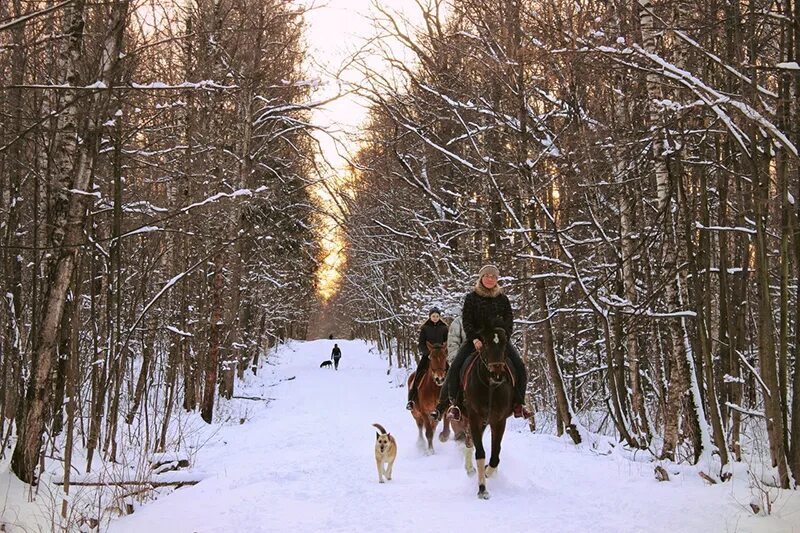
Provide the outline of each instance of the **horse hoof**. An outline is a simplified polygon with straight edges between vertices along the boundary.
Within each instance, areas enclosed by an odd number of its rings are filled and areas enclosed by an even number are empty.
[[[476,469],[473,467],[469,467],[465,469],[468,476],[471,476],[475,474],[476,473]]]
[[[430,456],[435,454],[435,450],[431,447],[430,447],[425,451],[426,455]]]
[[[447,442],[449,439],[449,434],[441,433],[440,432],[439,438],[440,442],[445,443],[443,442]]]
[[[483,500],[487,500],[491,497],[490,493],[486,490],[485,489],[483,490],[478,492],[478,498]]]
[[[492,476],[496,471],[497,470],[496,467],[492,467],[490,466],[486,468],[485,473],[486,477],[488,478]]]

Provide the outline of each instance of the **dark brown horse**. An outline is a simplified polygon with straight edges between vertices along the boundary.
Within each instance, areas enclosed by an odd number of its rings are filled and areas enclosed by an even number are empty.
[[[421,446],[426,445],[422,437],[424,427],[428,453],[433,453],[433,436],[438,422],[432,419],[428,415],[436,406],[441,388],[444,382],[447,370],[446,346],[442,344],[432,344],[427,341],[427,347],[429,351],[429,362],[428,369],[418,385],[417,399],[411,412],[417,424],[419,432],[419,442]],[[408,388],[412,385],[416,371],[408,377]],[[446,436],[442,440],[446,440]]]
[[[491,496],[486,489],[486,478],[492,475],[498,466],[502,440],[505,430],[507,418],[512,414],[514,393],[513,375],[505,354],[508,340],[503,328],[491,328],[481,333],[482,348],[474,362],[468,362],[466,382],[464,388],[464,411],[461,422],[469,429],[466,433],[465,467],[468,473],[472,473],[471,449],[474,444],[479,477],[479,485],[478,498],[487,499]],[[487,424],[491,427],[492,444],[489,466],[485,465],[485,451],[482,439]]]

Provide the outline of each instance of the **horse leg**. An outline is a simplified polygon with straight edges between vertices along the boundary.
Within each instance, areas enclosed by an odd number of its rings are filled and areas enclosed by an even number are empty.
[[[473,440],[475,448],[475,454],[477,465],[479,486],[478,497],[481,499],[489,499],[490,495],[486,488],[485,450],[483,446],[482,438],[485,427],[480,421],[474,421],[471,417],[470,424],[470,431],[473,436]]]
[[[433,437],[435,432],[435,428],[436,422],[430,419],[430,417],[425,417],[425,429],[427,444],[427,452],[429,455],[434,453],[433,442]]]
[[[446,417],[444,417],[443,424],[443,429],[439,435],[439,439],[442,443],[446,442],[449,438],[450,434],[450,420]]]
[[[506,426],[506,418],[500,420],[491,425],[492,441],[491,455],[486,475],[489,477],[496,471],[499,464],[499,456],[501,448],[501,444]]]
[[[470,430],[465,428],[464,431],[464,442],[465,446],[464,450],[465,458],[465,469],[468,475],[474,474],[475,470],[472,459],[473,455],[473,443]]]
[[[418,428],[418,433],[417,446],[421,448],[424,444],[423,433],[423,426],[424,422],[423,415],[419,416],[417,414],[414,410],[413,415]]]

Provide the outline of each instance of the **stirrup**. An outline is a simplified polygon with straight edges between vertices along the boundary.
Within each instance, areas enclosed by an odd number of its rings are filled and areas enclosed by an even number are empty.
[[[533,415],[523,404],[519,404],[514,407],[513,412],[514,417],[517,418],[529,419]]]
[[[409,400],[407,404],[406,405],[406,409],[410,411],[413,410],[414,406],[414,400]]]
[[[461,419],[461,412],[459,407],[455,405],[453,405],[449,408],[448,413],[448,418],[454,421],[460,421]]]

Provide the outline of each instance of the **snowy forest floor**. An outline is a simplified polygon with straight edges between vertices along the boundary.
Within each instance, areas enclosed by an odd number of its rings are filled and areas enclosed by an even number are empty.
[[[204,477],[198,485],[183,487],[135,509],[135,513],[110,523],[113,533],[155,532],[388,531],[483,531],[495,528],[540,532],[735,532],[800,532],[800,494],[796,491],[782,491],[773,505],[772,516],[754,516],[748,505],[754,497],[745,468],[737,469],[733,481],[708,487],[692,468],[661,463],[671,474],[672,481],[660,483],[654,479],[652,459],[646,454],[633,455],[600,439],[575,447],[568,439],[530,432],[525,422],[511,419],[504,439],[499,471],[487,483],[493,498],[485,502],[476,498],[477,479],[464,473],[461,443],[435,441],[436,454],[428,456],[417,445],[417,428],[405,407],[404,371],[387,372],[386,358],[362,341],[338,341],[343,351],[339,372],[318,366],[329,355],[333,341],[291,342],[279,348],[258,373],[238,386],[237,395],[269,401],[239,399],[219,404],[216,418],[225,422],[198,428],[195,442],[205,442],[192,457],[192,474]],[[9,473],[7,461],[0,463],[0,510],[13,531],[43,531],[48,519],[25,520],[33,505],[25,503],[25,487]],[[379,485],[373,451],[375,432],[372,423],[379,422],[397,438],[399,451],[392,481]]]

